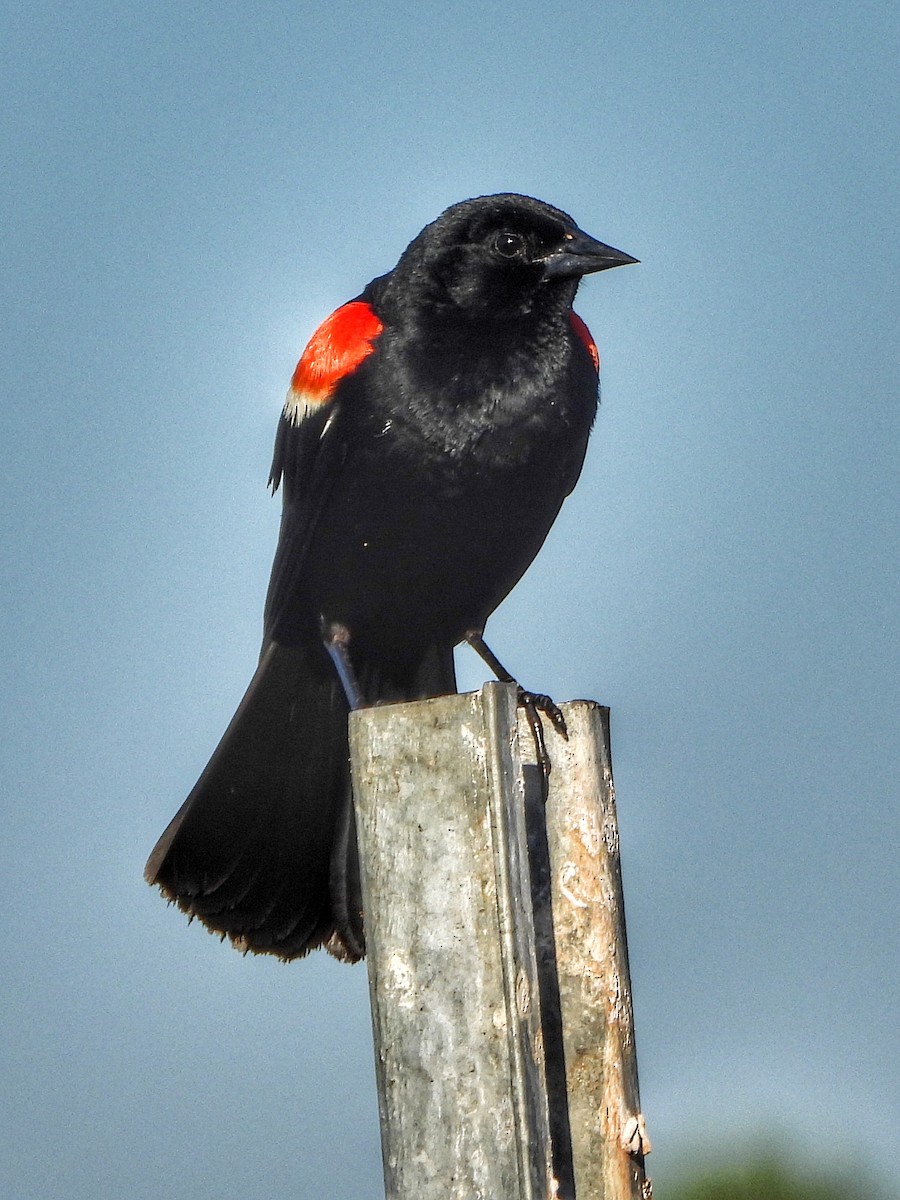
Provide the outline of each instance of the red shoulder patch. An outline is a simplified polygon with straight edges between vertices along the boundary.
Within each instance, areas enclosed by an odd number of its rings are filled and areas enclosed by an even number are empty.
[[[313,410],[328,401],[340,380],[354,371],[374,349],[374,342],[384,326],[367,302],[353,301],[340,307],[319,326],[309,341],[295,369],[285,405],[285,415],[295,425]]]
[[[574,311],[570,311],[570,321],[574,331],[587,350],[593,362],[595,369],[599,375],[600,367],[600,357],[598,349],[586,324]]]

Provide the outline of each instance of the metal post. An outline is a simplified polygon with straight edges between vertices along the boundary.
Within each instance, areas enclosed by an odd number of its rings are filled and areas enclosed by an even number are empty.
[[[569,1200],[577,1186],[581,1200],[626,1200],[649,1195],[643,1184],[636,1070],[621,1065],[633,1047],[623,926],[620,940],[611,914],[621,896],[614,850],[615,816],[601,794],[612,795],[600,708],[587,704],[565,706],[571,741],[548,735],[554,764],[546,815],[537,794],[532,735],[518,725],[515,686],[489,683],[479,693],[359,711],[351,717],[351,754],[358,828],[387,1200]],[[556,820],[576,820],[572,843],[552,826]],[[593,794],[580,802],[571,789],[586,788]]]

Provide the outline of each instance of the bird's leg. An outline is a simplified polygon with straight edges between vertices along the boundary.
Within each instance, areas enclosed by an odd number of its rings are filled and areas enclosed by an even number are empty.
[[[516,684],[518,703],[524,710],[535,744],[536,754],[545,794],[551,767],[551,762],[546,746],[540,714],[544,713],[550,720],[552,725],[563,738],[567,739],[567,728],[563,712],[548,695],[530,692],[522,687],[486,644],[480,629],[467,632],[464,640],[483,660],[500,682]]]
[[[549,717],[554,727],[563,737],[567,739],[567,729],[564,716],[558,705],[548,695],[531,692],[523,688],[487,645],[481,632],[476,630],[467,632],[464,639],[494,673],[499,681],[516,684],[520,701],[523,705],[528,701],[536,709]]]
[[[321,633],[323,644],[334,665],[350,709],[354,711],[366,706],[349,653],[350,631],[340,623],[328,623],[322,619]]]

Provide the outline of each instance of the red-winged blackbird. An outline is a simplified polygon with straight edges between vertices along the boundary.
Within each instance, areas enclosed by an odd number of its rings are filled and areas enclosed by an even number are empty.
[[[591,334],[571,307],[582,275],[638,261],[584,234],[567,214],[529,197],[507,194],[467,200],[450,208],[416,237],[393,268],[320,325],[298,363],[279,425],[269,483],[283,488],[283,516],[265,610],[260,664],[228,729],[197,784],[153,850],[145,875],[181,908],[242,948],[292,959],[321,944],[347,960],[361,957],[364,945],[347,749],[348,696],[369,702],[416,699],[456,691],[452,647],[484,628],[485,621],[529,566],[579,475],[597,404],[599,358]]]

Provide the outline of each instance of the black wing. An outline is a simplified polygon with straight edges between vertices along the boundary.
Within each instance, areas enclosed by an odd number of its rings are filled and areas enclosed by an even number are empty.
[[[291,636],[292,613],[311,537],[346,457],[346,445],[342,436],[340,398],[322,405],[322,410],[306,416],[296,423],[284,414],[280,418],[269,482],[274,492],[280,485],[283,492],[283,508],[278,542],[272,569],[264,612],[264,647],[270,640],[294,640]]]

